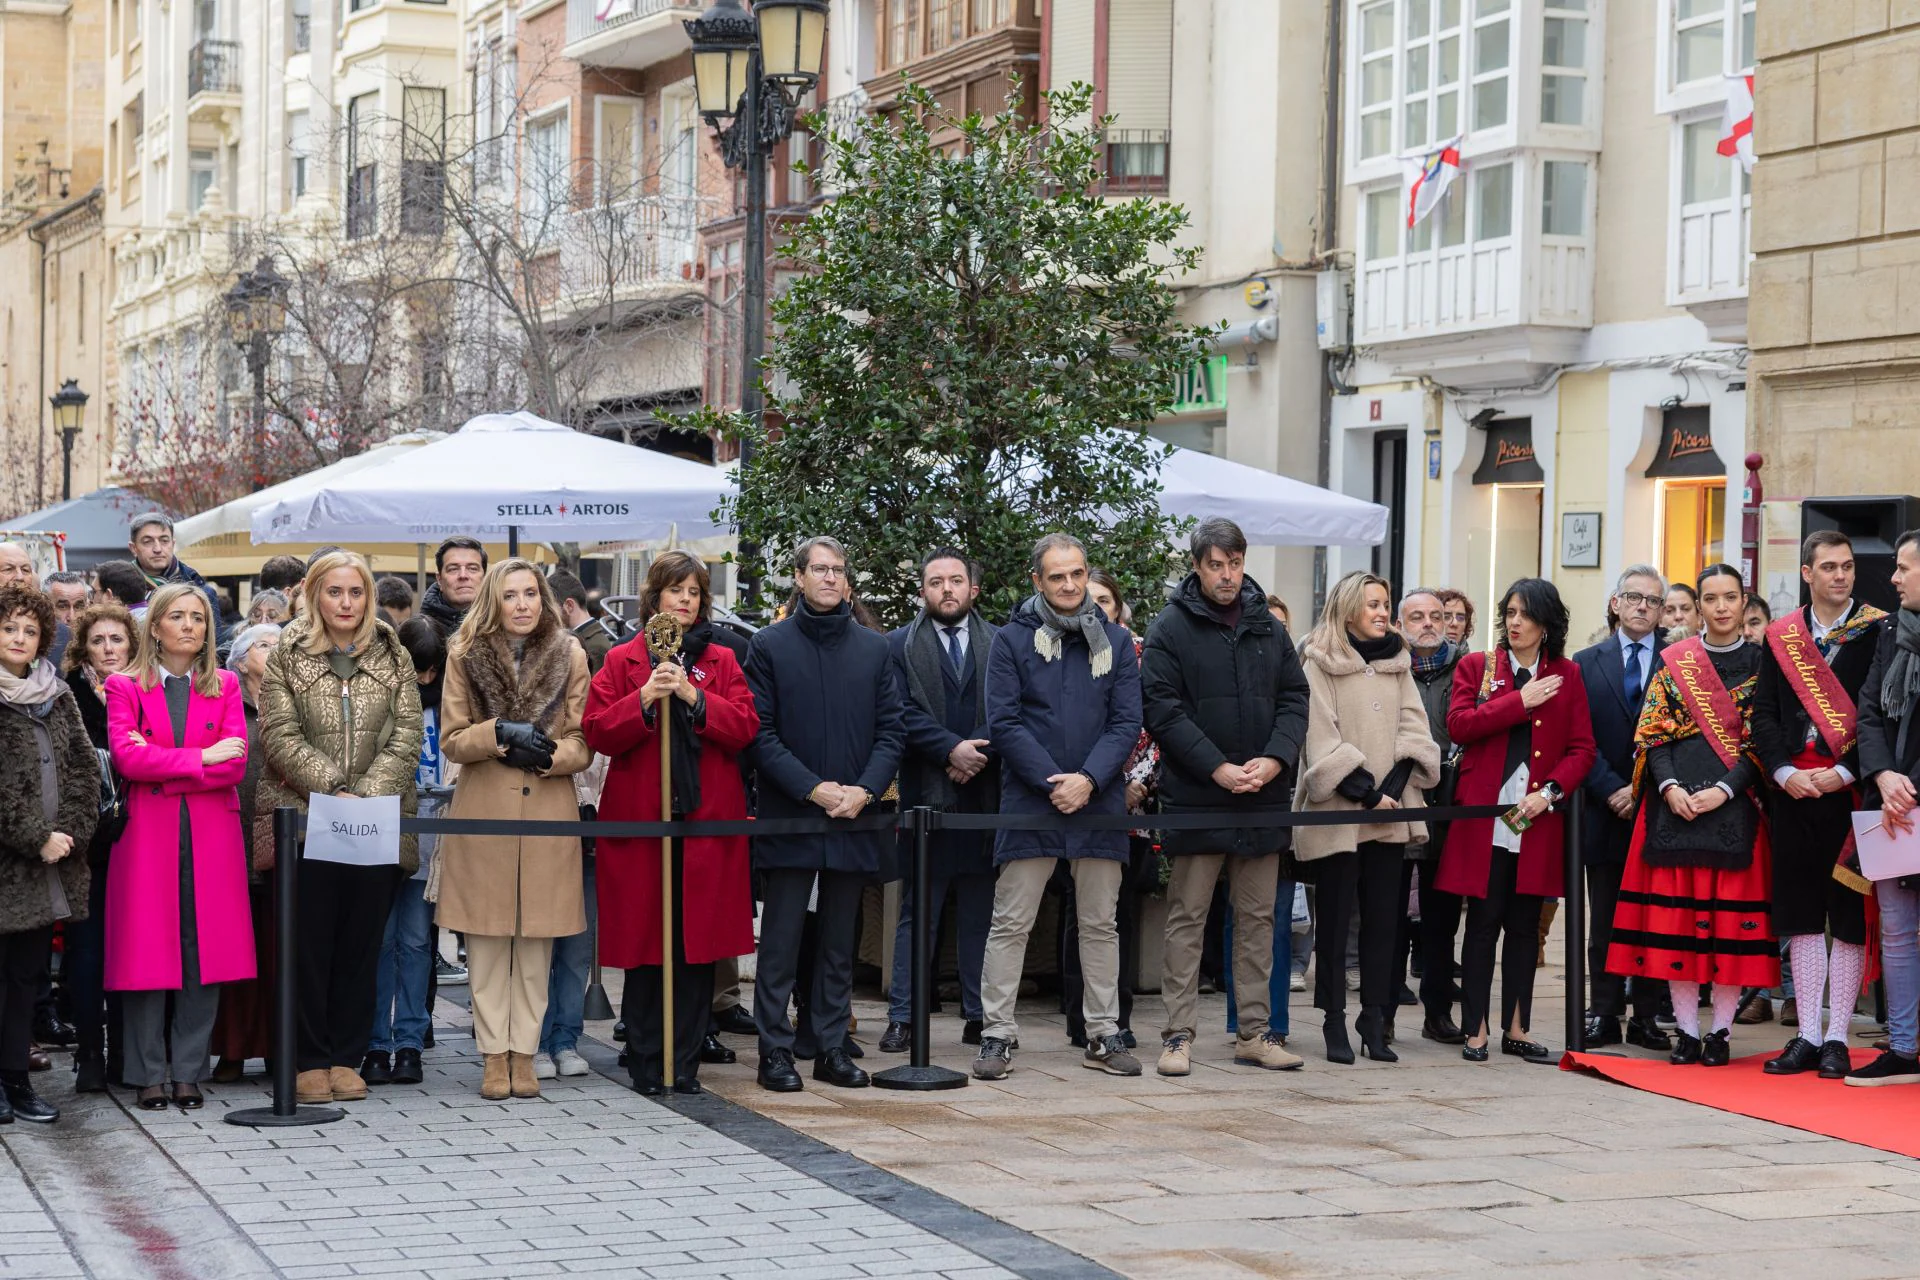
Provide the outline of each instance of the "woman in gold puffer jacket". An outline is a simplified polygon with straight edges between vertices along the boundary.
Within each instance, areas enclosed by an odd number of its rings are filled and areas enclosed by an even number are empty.
[[[403,815],[417,812],[415,781],[423,724],[417,681],[410,657],[391,628],[375,617],[373,576],[359,555],[331,551],[308,566],[303,615],[287,627],[262,679],[257,749],[264,755],[255,812],[270,825],[275,808],[288,804],[303,810],[311,793],[400,797]],[[398,866],[365,867],[303,860],[299,869],[299,931],[296,976],[298,1098],[303,1103],[360,1100],[367,1092],[358,1071],[372,1034],[378,955],[391,902],[400,883],[418,867],[417,839],[404,836]],[[256,855],[273,848],[271,833],[256,833]]]

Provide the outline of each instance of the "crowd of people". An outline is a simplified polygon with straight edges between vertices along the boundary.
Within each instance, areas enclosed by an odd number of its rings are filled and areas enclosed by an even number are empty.
[[[321,796],[398,797],[402,813],[492,820],[853,818],[898,806],[1034,820],[1005,830],[937,832],[928,902],[903,893],[880,1053],[910,1044],[909,938],[922,912],[937,935],[951,895],[962,1034],[982,1080],[1013,1071],[1029,942],[1050,893],[1058,905],[1062,1007],[1087,1068],[1128,1077],[1144,1071],[1132,1019],[1144,896],[1165,897],[1158,1074],[1191,1072],[1210,951],[1217,950],[1235,1064],[1297,1070],[1287,1004],[1311,964],[1326,1060],[1394,1062],[1397,1010],[1419,1005],[1422,1035],[1475,1061],[1552,1058],[1531,1029],[1533,982],[1562,878],[1571,797],[1584,790],[1591,949],[1588,1045],[1628,1044],[1708,1067],[1727,1063],[1731,1023],[1772,1018],[1775,988],[1794,1035],[1765,1069],[1869,1085],[1920,1082],[1920,887],[1860,876],[1851,815],[1875,807],[1890,831],[1910,830],[1920,766],[1920,531],[1898,541],[1894,617],[1856,599],[1853,551],[1844,534],[1814,533],[1802,549],[1810,605],[1775,619],[1726,564],[1674,584],[1643,564],[1618,576],[1602,632],[1570,654],[1570,614],[1552,581],[1519,579],[1493,604],[1492,643],[1474,647],[1474,604],[1460,593],[1347,574],[1296,648],[1287,607],[1245,573],[1246,538],[1229,520],[1204,519],[1191,535],[1189,571],[1139,635],[1121,585],[1062,532],[1033,547],[1030,596],[1003,621],[980,615],[981,567],[952,546],[924,556],[918,616],[889,633],[874,625],[841,542],[809,537],[791,559],[795,595],[780,620],[752,634],[716,622],[706,566],[680,551],[654,557],[633,619],[610,618],[576,576],[448,538],[422,595],[338,547],[263,564],[244,617],[174,554],[171,523],[156,513],[132,521],[128,560],[38,580],[23,547],[0,549],[0,1122],[58,1118],[30,1082],[48,1047],[73,1050],[76,1090],[132,1089],[140,1109],[200,1108],[205,1081],[230,1082],[273,1053],[273,811]],[[295,1069],[300,1102],[354,1102],[375,1086],[422,1081],[438,983],[467,982],[485,1099],[538,1097],[543,1079],[589,1070],[578,1049],[590,966],[623,969],[624,1063],[641,1094],[698,1093],[701,1064],[736,1060],[721,1033],[754,1036],[763,1088],[848,1087],[868,1084],[851,1009],[864,891],[902,872],[895,832],[851,823],[810,834],[677,840],[663,886],[660,840],[510,835],[404,836],[395,866],[299,861]],[[1889,1034],[1879,1059],[1854,1069],[1846,1045],[1876,919]],[[1502,815],[1431,826],[1399,811],[1448,804],[1500,807]],[[1076,813],[1138,817],[1131,833],[1048,821]],[[672,652],[656,654],[638,628],[659,614],[675,622]],[[1226,814],[1218,828],[1155,830],[1155,815]],[[1352,815],[1340,825],[1261,825],[1288,810]],[[738,959],[756,955],[751,1014],[742,1005]],[[457,937],[467,969],[442,957],[442,929]]]

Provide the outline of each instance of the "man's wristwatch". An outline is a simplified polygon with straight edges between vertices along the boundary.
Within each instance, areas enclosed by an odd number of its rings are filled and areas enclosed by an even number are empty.
[[[1079,775],[1087,780],[1092,791],[1098,792],[1098,782],[1089,771],[1083,769],[1078,771]]]

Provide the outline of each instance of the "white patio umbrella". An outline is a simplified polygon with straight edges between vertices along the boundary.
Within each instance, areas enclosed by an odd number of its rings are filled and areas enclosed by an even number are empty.
[[[1192,450],[1174,448],[1162,464],[1160,505],[1164,513],[1178,517],[1226,516],[1240,526],[1251,545],[1281,546],[1380,545],[1388,535],[1388,508],[1285,476]]]
[[[429,542],[451,535],[578,542],[707,538],[726,532],[711,517],[734,483],[720,468],[582,433],[523,412],[480,415],[446,438],[392,460],[261,507],[251,515],[255,543],[384,541]]]
[[[352,474],[390,462],[400,454],[446,438],[446,432],[426,431],[398,435],[365,451],[272,486],[245,495],[181,521],[175,527],[176,543],[183,548],[220,535],[251,534],[253,514],[264,506],[309,493]]]

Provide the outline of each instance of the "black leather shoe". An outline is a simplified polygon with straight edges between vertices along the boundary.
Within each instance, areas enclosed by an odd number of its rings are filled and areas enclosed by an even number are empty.
[[[1546,1062],[1552,1057],[1551,1052],[1545,1045],[1528,1040],[1519,1039],[1503,1034],[1501,1044],[1501,1052],[1506,1055],[1519,1057],[1532,1062]]]
[[[106,1068],[103,1056],[99,1051],[83,1051],[76,1052],[75,1077],[74,1087],[76,1093],[104,1093],[108,1089]]]
[[[672,1088],[674,1093],[685,1096],[696,1096],[705,1092],[696,1078],[677,1078]]]
[[[1407,983],[1401,982],[1395,995],[1395,1003],[1402,1007],[1411,1007],[1419,1004],[1419,998]]]
[[[758,1034],[757,1027],[751,1015],[742,1006],[735,1006],[712,1015],[711,1022],[716,1031],[727,1034],[754,1036]]]
[[[612,1039],[617,1043],[625,1043],[627,1039],[627,1028],[623,1020],[616,1020],[611,1033]]]
[[[790,1050],[776,1048],[764,1052],[757,1074],[757,1080],[761,1087],[774,1092],[789,1093],[803,1091],[804,1084],[794,1065],[794,1057]]]
[[[1763,1065],[1764,1074],[1780,1076],[1800,1074],[1817,1068],[1820,1064],[1820,1049],[1802,1037],[1796,1035],[1789,1041],[1781,1054]]]
[[[1674,1032],[1674,1046],[1668,1058],[1671,1065],[1690,1065],[1700,1063],[1703,1051],[1702,1041],[1682,1031]]]
[[[1463,1059],[1469,1062],[1484,1063],[1489,1061],[1489,1045],[1471,1046],[1463,1043],[1461,1054]]]
[[[1621,1044],[1623,1040],[1620,1019],[1613,1016],[1589,1014],[1585,1021],[1584,1034],[1585,1046],[1589,1049]]]
[[[700,1051],[700,1062],[710,1064],[733,1064],[738,1059],[735,1051],[721,1043],[715,1034],[710,1033],[704,1038]]]
[[[10,1104],[5,1099],[4,1092],[0,1092],[0,1126],[12,1124],[14,1119],[13,1112]]]
[[[1653,1019],[1634,1018],[1629,1020],[1626,1029],[1625,1040],[1628,1045],[1663,1052],[1672,1050],[1672,1038]]]
[[[197,1085],[176,1083],[173,1087],[172,1102],[183,1111],[194,1111],[204,1108],[204,1098]]]
[[[393,1082],[391,1058],[387,1051],[371,1051],[366,1054],[359,1073],[368,1086],[383,1086]]]
[[[1703,1039],[1700,1057],[1700,1065],[1707,1067],[1719,1067],[1728,1065],[1730,1061],[1730,1034],[1728,1030],[1722,1029],[1711,1033]]]
[[[72,1025],[52,1016],[42,1016],[34,1019],[31,1035],[32,1040],[42,1046],[60,1049],[72,1047],[78,1043],[77,1029]]]
[[[964,1022],[962,1037],[962,1044],[976,1046],[980,1044],[983,1032],[983,1019],[969,1019]]]
[[[1344,1012],[1338,1015],[1328,1014],[1323,1027],[1327,1061],[1343,1065],[1351,1065],[1356,1061],[1344,1022]]]
[[[1429,1016],[1424,1020],[1421,1033],[1422,1037],[1442,1044],[1460,1045],[1465,1043],[1465,1034],[1444,1014],[1437,1020]]]
[[[423,1082],[424,1076],[420,1049],[402,1048],[395,1053],[389,1081],[394,1084],[419,1084]]]
[[[664,1085],[659,1080],[634,1080],[632,1086],[635,1091],[644,1097],[661,1097],[665,1091]]]
[[[1842,1079],[1853,1069],[1848,1048],[1842,1041],[1828,1040],[1820,1048],[1818,1058],[1818,1074],[1821,1079]]]
[[[58,1109],[37,1095],[31,1085],[7,1083],[4,1087],[4,1096],[15,1118],[21,1121],[31,1123],[50,1124],[58,1120],[60,1113]]]
[[[843,1050],[850,1059],[864,1059],[864,1050],[850,1034],[843,1044]]]
[[[844,1088],[861,1088],[868,1086],[870,1078],[867,1073],[853,1062],[845,1049],[832,1049],[824,1052],[814,1062],[812,1073],[814,1079]]]
[[[878,1049],[884,1053],[904,1053],[910,1048],[910,1026],[905,1022],[889,1021],[885,1032],[878,1042]]]

